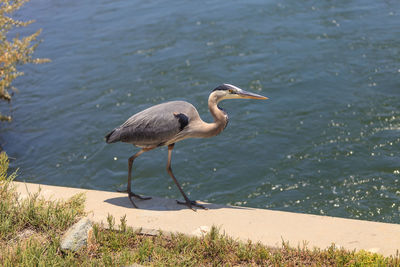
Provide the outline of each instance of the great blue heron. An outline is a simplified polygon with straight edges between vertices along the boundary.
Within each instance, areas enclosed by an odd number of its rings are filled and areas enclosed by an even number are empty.
[[[210,123],[204,122],[200,117],[195,107],[190,103],[183,101],[172,101],[156,105],[142,111],[132,116],[124,123],[106,135],[106,143],[112,143],[120,141],[132,144],[142,149],[128,159],[128,176],[127,191],[129,199],[135,208],[138,208],[132,199],[134,197],[145,200],[151,198],[139,196],[131,191],[131,179],[132,165],[134,160],[143,153],[161,146],[168,146],[167,172],[172,178],[185,200],[184,202],[177,201],[177,203],[186,205],[195,211],[194,206],[206,209],[205,207],[189,199],[184,192],[174,175],[171,168],[171,157],[172,151],[176,142],[189,138],[206,138],[218,135],[227,126],[228,120],[228,114],[217,105],[221,100],[228,99],[267,99],[267,97],[245,91],[233,85],[227,84],[222,84],[214,89],[209,96],[208,101],[208,105],[210,112],[214,118],[214,122]]]

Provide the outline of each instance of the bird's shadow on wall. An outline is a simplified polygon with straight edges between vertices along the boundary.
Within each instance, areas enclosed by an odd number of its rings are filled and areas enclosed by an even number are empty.
[[[172,199],[168,199],[156,197],[152,197],[152,199],[148,200],[142,200],[134,198],[133,199],[138,208],[144,210],[167,211],[173,211],[187,209],[189,208],[185,205],[177,204],[176,200]],[[119,197],[110,198],[103,201],[105,202],[114,205],[131,209],[135,209],[127,196],[123,196]],[[250,208],[242,207],[228,206],[224,205],[208,203],[200,202],[198,203],[201,204],[209,210],[225,208],[240,209],[248,209]],[[198,210],[202,210],[202,208],[194,207],[194,209]]]

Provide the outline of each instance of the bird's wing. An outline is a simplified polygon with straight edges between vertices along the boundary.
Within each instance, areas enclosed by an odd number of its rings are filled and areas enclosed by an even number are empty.
[[[141,146],[157,146],[162,145],[172,139],[181,131],[186,127],[190,120],[190,116],[193,112],[194,107],[189,103],[182,101],[174,101],[157,105],[149,108],[132,116],[123,124],[115,130],[119,136],[118,141],[126,142]]]

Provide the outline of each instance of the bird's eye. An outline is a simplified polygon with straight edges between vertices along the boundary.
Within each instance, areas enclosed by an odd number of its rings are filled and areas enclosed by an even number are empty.
[[[229,89],[229,93],[233,94],[235,92],[231,89]]]

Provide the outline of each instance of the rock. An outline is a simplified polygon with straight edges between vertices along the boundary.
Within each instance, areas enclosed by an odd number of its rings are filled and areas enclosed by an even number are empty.
[[[200,227],[193,231],[192,233],[194,236],[201,237],[205,235],[209,232],[211,228],[208,226],[200,226]]]
[[[61,241],[61,250],[64,251],[71,251],[75,252],[81,248],[82,247],[87,245],[88,237],[89,234],[92,230],[92,222],[89,218],[85,217],[80,220],[69,228],[67,232],[64,235]]]

